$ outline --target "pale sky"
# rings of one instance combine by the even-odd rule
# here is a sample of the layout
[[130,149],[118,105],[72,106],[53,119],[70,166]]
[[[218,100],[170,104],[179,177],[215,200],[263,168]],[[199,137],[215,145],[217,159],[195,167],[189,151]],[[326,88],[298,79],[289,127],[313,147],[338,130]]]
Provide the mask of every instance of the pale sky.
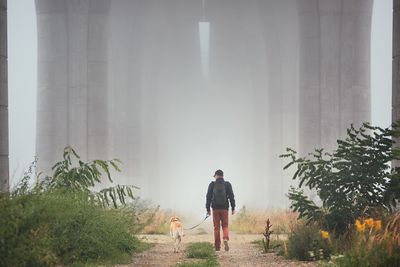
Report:
[[[37,68],[36,55],[37,51],[36,22],[34,0],[13,0],[8,2],[8,57],[9,105],[10,149],[10,178],[14,180],[20,178],[23,170],[27,168],[34,158],[35,152],[36,112],[36,76]],[[372,124],[387,127],[391,122],[391,94],[392,74],[391,70],[392,54],[392,0],[375,0],[373,13],[371,45],[371,95],[372,115],[371,120]]]

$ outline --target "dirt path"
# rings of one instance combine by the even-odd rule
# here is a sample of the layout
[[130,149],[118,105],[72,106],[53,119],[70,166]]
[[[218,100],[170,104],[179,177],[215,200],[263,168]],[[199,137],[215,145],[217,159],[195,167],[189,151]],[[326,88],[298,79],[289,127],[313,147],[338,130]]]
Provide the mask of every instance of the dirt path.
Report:
[[[217,253],[219,263],[221,267],[247,267],[260,266],[283,267],[312,267],[317,266],[313,263],[293,261],[289,261],[277,256],[273,253],[263,254],[253,244],[249,243],[254,240],[260,239],[260,235],[231,235],[230,246],[230,251],[228,252],[222,251]],[[164,267],[174,266],[178,263],[182,263],[185,259],[184,250],[186,244],[192,242],[212,242],[213,238],[212,235],[206,234],[208,235],[187,235],[184,239],[184,243],[180,252],[178,253],[173,253],[173,247],[171,239],[165,235],[145,235],[140,237],[148,242],[155,243],[154,247],[142,253],[135,255],[131,264],[127,265],[119,265],[119,267],[130,267],[135,266],[139,267],[156,266]]]

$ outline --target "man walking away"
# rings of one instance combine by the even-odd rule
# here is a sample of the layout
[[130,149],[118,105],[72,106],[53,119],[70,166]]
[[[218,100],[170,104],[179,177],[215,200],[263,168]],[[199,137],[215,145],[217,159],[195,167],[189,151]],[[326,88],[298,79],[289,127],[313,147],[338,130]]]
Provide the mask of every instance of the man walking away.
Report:
[[206,197],[206,204],[207,214],[210,215],[210,206],[212,207],[213,211],[214,237],[215,250],[220,251],[221,244],[220,235],[220,229],[222,224],[224,248],[226,252],[230,249],[228,244],[229,238],[228,221],[229,201],[232,209],[232,216],[235,212],[235,201],[232,186],[229,182],[224,180],[224,175],[222,170],[217,170],[214,175],[215,181],[210,183],[208,189]]

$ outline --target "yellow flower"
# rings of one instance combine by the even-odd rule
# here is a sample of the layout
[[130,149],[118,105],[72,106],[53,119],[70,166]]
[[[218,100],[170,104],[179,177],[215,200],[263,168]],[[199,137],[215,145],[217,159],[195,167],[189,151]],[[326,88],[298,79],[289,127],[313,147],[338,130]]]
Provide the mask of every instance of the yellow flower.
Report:
[[381,220],[378,220],[374,221],[374,228],[377,230],[381,230],[382,226],[382,224]]
[[329,233],[330,232],[326,231],[321,230],[320,233],[321,237],[324,239],[329,239],[330,237]]
[[358,232],[364,232],[365,228],[365,223],[362,223],[357,219],[355,223],[356,228]]
[[370,228],[374,226],[374,220],[371,218],[369,218],[365,220],[365,222],[366,226]]

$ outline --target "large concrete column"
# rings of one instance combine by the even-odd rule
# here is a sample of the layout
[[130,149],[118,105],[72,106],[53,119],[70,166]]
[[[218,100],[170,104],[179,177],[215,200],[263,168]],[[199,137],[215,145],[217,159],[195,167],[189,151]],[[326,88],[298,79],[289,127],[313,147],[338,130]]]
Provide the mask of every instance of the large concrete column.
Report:
[[[397,0],[393,0],[393,50],[392,73],[392,121],[395,122],[400,120],[400,2]],[[398,162],[397,165],[398,167],[400,165]]]
[[0,3],[0,192],[7,192],[9,189],[9,156],[8,123],[8,97],[7,66],[7,0],[1,0]]
[[63,148],[70,144],[84,159],[107,158],[107,113],[108,81],[107,68],[108,20],[110,5],[109,0],[36,0],[36,4],[38,36],[38,79],[37,140],[36,151],[39,158],[39,169],[49,172],[53,164],[61,158]]
[[357,128],[362,123],[370,120],[370,41],[372,10],[373,0],[298,0],[299,16],[300,55],[299,70],[299,86],[300,90],[299,109],[299,141],[301,154],[305,154],[317,148],[323,147],[329,151],[336,147],[336,139],[345,137],[347,127],[354,123]]

